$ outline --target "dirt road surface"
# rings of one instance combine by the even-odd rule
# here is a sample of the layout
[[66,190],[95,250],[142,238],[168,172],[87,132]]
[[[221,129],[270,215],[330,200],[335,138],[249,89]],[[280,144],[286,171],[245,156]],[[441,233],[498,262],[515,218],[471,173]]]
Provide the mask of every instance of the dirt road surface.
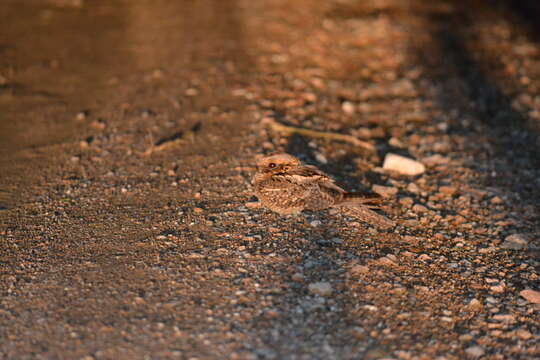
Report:
[[[251,1],[2,0],[0,12],[0,358],[5,359],[499,359],[540,359],[540,165],[540,29],[537,23],[540,9],[534,1],[273,0]],[[254,156],[284,150],[324,170],[349,190],[375,190],[388,196],[383,211],[400,225],[385,232],[342,215],[324,212],[288,218],[250,206]],[[345,134],[372,144],[375,152],[350,143],[295,134],[287,136],[267,126],[273,122],[333,134]],[[425,172],[410,177],[381,167],[389,152],[405,156],[425,164]]]

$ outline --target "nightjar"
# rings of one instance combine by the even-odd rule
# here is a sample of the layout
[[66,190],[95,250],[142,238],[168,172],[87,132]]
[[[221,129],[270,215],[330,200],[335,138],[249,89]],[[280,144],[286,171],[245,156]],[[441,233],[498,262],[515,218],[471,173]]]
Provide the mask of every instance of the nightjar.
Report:
[[296,158],[288,154],[282,153],[261,158],[257,163],[257,171],[253,178],[253,183],[255,194],[258,198],[261,205],[280,214],[295,214],[305,210],[316,211],[331,208],[337,209],[360,220],[384,229],[392,228],[396,224],[389,219],[369,209],[376,208],[382,199],[379,194],[369,193],[350,193],[335,184],[329,176],[314,166],[304,165]]

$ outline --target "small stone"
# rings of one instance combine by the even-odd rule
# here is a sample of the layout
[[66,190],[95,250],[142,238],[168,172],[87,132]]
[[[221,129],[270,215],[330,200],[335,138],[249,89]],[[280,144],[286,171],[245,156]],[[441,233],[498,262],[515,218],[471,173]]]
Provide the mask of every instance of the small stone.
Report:
[[135,297],[133,301],[136,304],[141,305],[139,304],[144,304],[145,302],[145,300],[143,298],[139,297]]
[[490,200],[491,205],[492,204],[496,204],[494,205],[501,204],[504,202],[504,201],[498,196],[496,196],[494,197]]
[[308,289],[311,294],[323,296],[329,296],[332,294],[333,290],[331,284],[327,282],[317,282],[309,284]]
[[395,262],[391,259],[387,257],[382,257],[378,259],[377,258],[376,262],[381,265],[389,265],[387,266],[395,265]]
[[402,222],[402,225],[406,227],[414,227],[418,225],[418,221],[414,219],[407,219]]
[[465,350],[465,351],[468,356],[476,358],[481,356],[484,355],[485,351],[482,347],[478,346],[472,346],[466,349]]
[[355,105],[348,101],[346,101],[342,103],[342,108],[343,112],[349,115],[353,114],[355,111]]
[[351,329],[351,331],[352,335],[358,340],[362,340],[366,338],[367,335],[365,330],[363,328],[359,327],[355,327]]
[[196,96],[200,93],[199,92],[196,88],[189,88],[185,91],[185,95],[191,97]]
[[450,196],[456,193],[457,189],[455,187],[449,186],[442,186],[439,188],[439,192],[446,195],[450,195]]
[[505,291],[505,286],[503,284],[499,284],[499,285],[492,286],[490,287],[490,291],[496,293],[504,293]]
[[523,340],[527,340],[531,338],[532,336],[532,335],[529,331],[522,329],[517,329],[515,333],[519,338]]
[[383,197],[392,197],[396,195],[398,191],[398,189],[394,187],[390,187],[378,185],[372,185],[372,190]]
[[528,302],[536,304],[540,304],[540,292],[530,289],[525,289],[520,292],[520,296],[521,296],[527,300]]
[[449,159],[440,155],[441,154],[436,154],[422,159],[422,161],[425,165],[430,166],[432,166],[446,164],[449,162]]
[[320,152],[316,152],[315,154],[315,158],[319,163],[323,164],[327,164],[328,162],[327,158],[321,153]]
[[275,311],[277,310],[270,309],[264,312],[264,318],[268,320],[270,320],[275,319],[279,317],[279,312]]
[[413,183],[409,183],[407,186],[407,191],[412,192],[410,193],[415,193],[415,194],[420,192],[420,191],[419,187],[415,184]]
[[493,316],[493,320],[507,323],[511,323],[515,322],[515,316],[510,314],[498,314]]
[[317,95],[316,95],[312,93],[303,93],[301,96],[305,101],[313,103],[317,101]]
[[350,270],[351,274],[355,275],[360,274],[365,274],[369,273],[370,270],[368,266],[362,265],[354,265]]
[[528,240],[521,234],[514,234],[507,236],[504,241],[500,246],[501,248],[513,250],[520,250],[528,248]]
[[399,261],[398,260],[397,256],[396,256],[393,254],[387,254],[386,257],[392,261],[395,262]]
[[88,112],[86,111],[82,111],[78,113],[77,112],[75,119],[78,121],[82,121],[86,119],[88,115]]
[[105,121],[102,119],[98,119],[94,121],[93,121],[89,124],[90,126],[91,127],[98,130],[102,130],[105,129],[106,125]]
[[399,203],[404,207],[408,208],[413,205],[414,201],[411,197],[404,197],[399,199]]
[[425,261],[432,260],[432,259],[429,255],[425,254],[420,254],[422,255],[418,256],[418,260]]
[[467,309],[470,311],[478,311],[482,310],[483,306],[481,302],[477,299],[472,299],[467,306]]
[[424,206],[419,204],[415,204],[412,209],[415,213],[424,213],[428,212],[428,209]]
[[398,139],[394,137],[390,138],[389,142],[388,142],[391,146],[399,148],[405,148],[406,146]]
[[304,280],[304,275],[302,273],[298,273],[298,272],[294,274],[293,274],[291,278],[293,281],[298,282],[303,282]]
[[395,171],[405,175],[415,176],[421,174],[425,172],[425,166],[421,163],[415,160],[392,153],[388,153],[385,157],[383,165],[383,169],[388,170]]
[[251,201],[253,202],[248,202],[244,204],[248,209],[257,209],[261,207],[261,206],[260,202],[256,201]]

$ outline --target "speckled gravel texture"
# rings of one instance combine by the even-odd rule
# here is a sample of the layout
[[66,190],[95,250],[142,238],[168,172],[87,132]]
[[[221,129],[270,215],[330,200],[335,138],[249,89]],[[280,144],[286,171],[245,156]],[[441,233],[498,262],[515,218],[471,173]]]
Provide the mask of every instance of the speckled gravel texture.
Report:
[[[0,11],[7,15],[0,34],[0,105],[6,109],[0,124],[0,281],[0,359],[417,359],[540,359],[540,27],[535,23],[540,7],[533,1],[310,0],[220,1],[25,1],[2,1]],[[391,231],[381,231],[343,215],[325,212],[286,217],[250,206],[254,157],[284,150],[324,170],[347,190],[374,190],[387,197],[382,210],[399,225]],[[265,126],[265,118],[300,128],[351,135],[375,145],[375,153],[338,141],[281,135]],[[388,153],[403,155],[425,165],[425,172],[412,177],[382,168]],[[25,31],[22,24],[35,24],[35,32]]]

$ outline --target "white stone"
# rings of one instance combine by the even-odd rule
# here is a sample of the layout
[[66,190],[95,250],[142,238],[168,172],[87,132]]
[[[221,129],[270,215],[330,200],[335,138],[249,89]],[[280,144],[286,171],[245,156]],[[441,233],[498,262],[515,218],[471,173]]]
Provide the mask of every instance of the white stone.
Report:
[[519,250],[526,249],[528,246],[528,240],[521,234],[513,234],[508,236],[507,236],[504,241],[501,245],[501,248],[515,250]]
[[331,284],[327,282],[317,282],[309,284],[308,289],[311,294],[323,296],[329,296],[332,294],[333,290]]
[[415,160],[392,153],[388,153],[385,157],[383,164],[383,169],[395,171],[405,175],[409,175],[413,176],[421,174],[425,172],[425,166],[421,163]]
[[344,112],[349,115],[353,114],[355,112],[355,108],[354,104],[348,101],[346,101],[342,103],[342,108],[343,112]]
[[468,356],[476,358],[481,356],[484,355],[485,352],[483,348],[479,346],[472,346],[464,350],[466,352]]

